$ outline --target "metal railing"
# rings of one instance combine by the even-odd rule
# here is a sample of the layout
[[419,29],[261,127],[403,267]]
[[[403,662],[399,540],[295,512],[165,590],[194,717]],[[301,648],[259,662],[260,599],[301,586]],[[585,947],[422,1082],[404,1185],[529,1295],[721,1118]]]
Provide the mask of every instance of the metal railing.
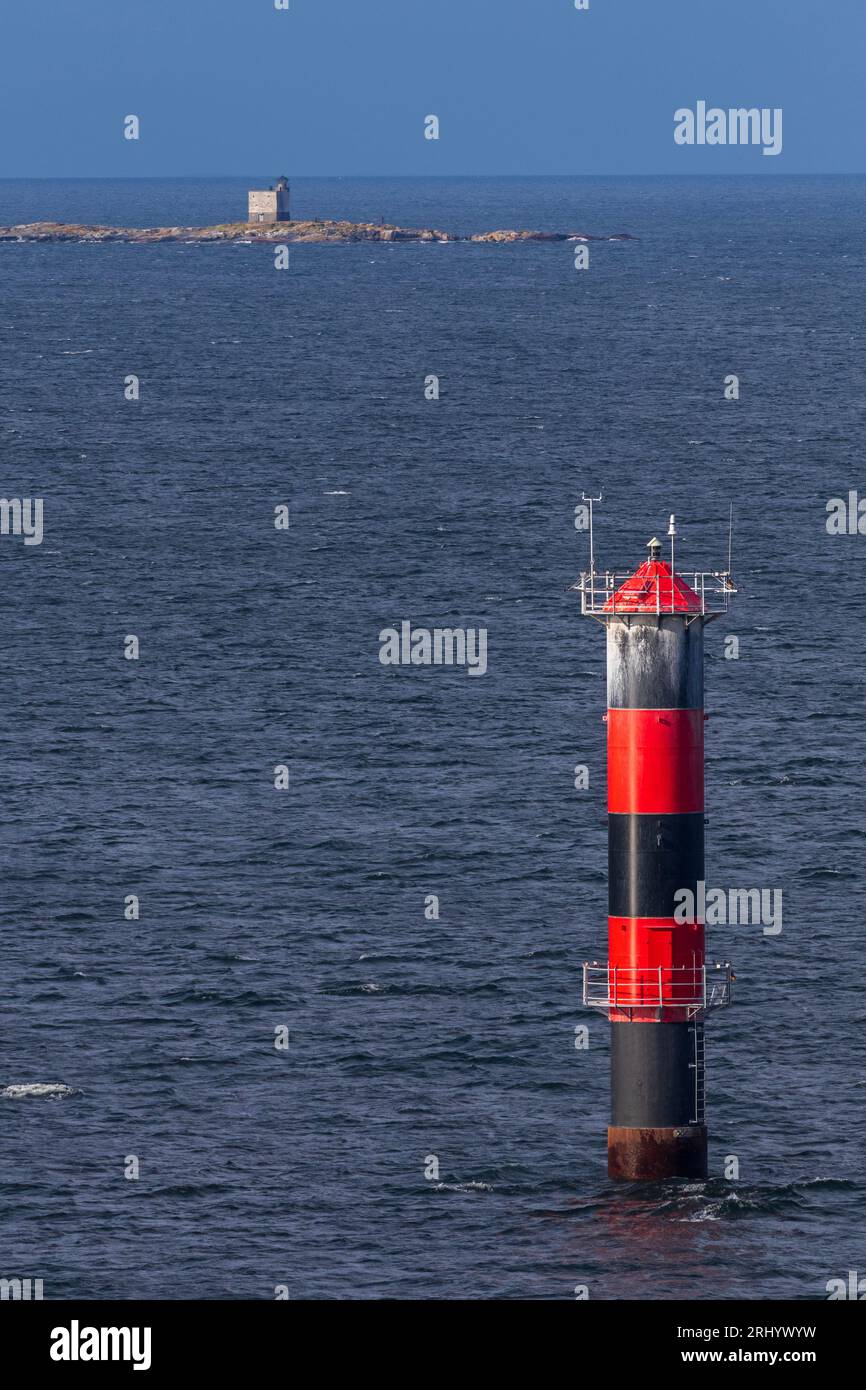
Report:
[[[619,614],[624,616],[634,612],[665,614],[677,613],[683,616],[713,615],[727,613],[729,605],[729,597],[737,591],[727,572],[680,572],[677,576],[689,585],[701,605],[692,609],[675,606],[676,591],[671,576],[657,575],[646,579],[644,589],[629,589],[622,597],[618,593],[619,589],[634,577],[632,573],[594,572],[582,572],[580,579],[572,588],[581,593],[581,610],[584,615],[607,617]],[[634,605],[637,600],[643,605],[637,610]],[[652,602],[652,607],[645,606],[648,598]]]
[[635,1011],[675,1009],[684,1011],[688,1018],[694,1018],[712,1008],[726,1007],[731,1001],[732,969],[729,963],[695,967],[626,967],[591,962],[583,964],[583,1001],[585,1006],[630,1015]]

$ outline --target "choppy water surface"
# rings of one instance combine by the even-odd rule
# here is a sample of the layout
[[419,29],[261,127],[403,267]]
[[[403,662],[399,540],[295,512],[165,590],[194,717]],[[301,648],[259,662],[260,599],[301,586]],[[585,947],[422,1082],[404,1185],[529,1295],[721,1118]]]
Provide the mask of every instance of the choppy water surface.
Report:
[[[866,1268],[864,1234],[863,715],[866,538],[826,535],[825,501],[862,487],[865,182],[864,180],[516,180],[299,183],[297,215],[346,215],[471,231],[510,226],[634,233],[638,242],[592,244],[590,271],[576,273],[570,246],[298,246],[282,274],[264,246],[0,245],[3,494],[46,499],[42,546],[3,536],[3,992],[0,1109],[2,1276],[43,1277],[46,1296],[270,1298],[280,1282],[296,1297],[570,1297],[579,1283],[601,1298],[824,1297],[826,1280]],[[586,558],[571,520],[582,490],[602,486],[596,547],[603,563],[630,568],[672,509],[680,516],[682,566],[722,565],[729,498],[735,501],[734,569],[743,588],[732,615],[708,630],[708,881],[717,886],[783,888],[784,932],[715,928],[710,953],[737,965],[737,1005],[711,1021],[708,1046],[712,1181],[625,1189],[605,1178],[608,1025],[580,1008],[580,962],[605,954],[604,635],[566,590]],[[242,215],[244,184],[0,183],[0,224],[45,218],[126,224],[205,223]],[[488,673],[380,666],[378,632],[399,622],[489,629]],[[590,765],[590,791],[573,790],[575,763]],[[127,374],[141,376],[141,402],[123,399]],[[140,661],[121,658],[126,633],[140,637]],[[723,400],[727,374],[740,375],[741,401]],[[272,526],[280,502],[292,508],[288,535]],[[275,764],[290,767],[290,791],[273,790]],[[124,920],[124,897],[140,895],[141,920]],[[590,1023],[590,1050],[575,1051],[574,1028]],[[722,659],[726,634],[740,637],[740,660]],[[443,382],[438,404],[423,399],[429,373]],[[440,896],[440,920],[424,919],[427,894]],[[740,1181],[724,1180],[727,1155],[739,1158]]]

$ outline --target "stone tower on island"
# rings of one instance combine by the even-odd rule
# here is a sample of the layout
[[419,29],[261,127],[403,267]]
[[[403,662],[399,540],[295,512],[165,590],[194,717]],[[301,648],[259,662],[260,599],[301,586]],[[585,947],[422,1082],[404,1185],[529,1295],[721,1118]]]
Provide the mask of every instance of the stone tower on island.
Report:
[[283,175],[274,187],[264,190],[249,190],[249,203],[248,222],[272,224],[290,221],[290,188],[287,178]]

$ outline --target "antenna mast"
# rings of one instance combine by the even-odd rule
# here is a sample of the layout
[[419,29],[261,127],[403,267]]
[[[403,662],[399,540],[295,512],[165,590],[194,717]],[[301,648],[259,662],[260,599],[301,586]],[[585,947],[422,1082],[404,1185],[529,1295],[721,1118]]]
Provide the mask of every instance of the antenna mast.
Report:
[[584,491],[582,494],[582,500],[589,503],[589,528],[590,550],[590,576],[591,584],[595,574],[594,555],[593,505],[596,502],[601,502],[603,499],[603,493],[598,495],[598,497],[588,496]]
[[676,532],[675,515],[671,513],[669,517],[668,536],[670,537],[671,555],[671,574],[670,587],[671,601],[672,607],[674,602],[675,572],[675,542]]

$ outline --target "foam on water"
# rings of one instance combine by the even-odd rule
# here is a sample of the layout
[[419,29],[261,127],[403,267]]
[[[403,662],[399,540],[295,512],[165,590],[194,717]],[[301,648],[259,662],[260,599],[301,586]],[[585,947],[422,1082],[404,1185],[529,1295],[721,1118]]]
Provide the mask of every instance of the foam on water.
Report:
[[65,1098],[74,1094],[74,1089],[60,1083],[19,1083],[0,1088],[0,1098],[15,1099],[35,1097],[44,1098]]

